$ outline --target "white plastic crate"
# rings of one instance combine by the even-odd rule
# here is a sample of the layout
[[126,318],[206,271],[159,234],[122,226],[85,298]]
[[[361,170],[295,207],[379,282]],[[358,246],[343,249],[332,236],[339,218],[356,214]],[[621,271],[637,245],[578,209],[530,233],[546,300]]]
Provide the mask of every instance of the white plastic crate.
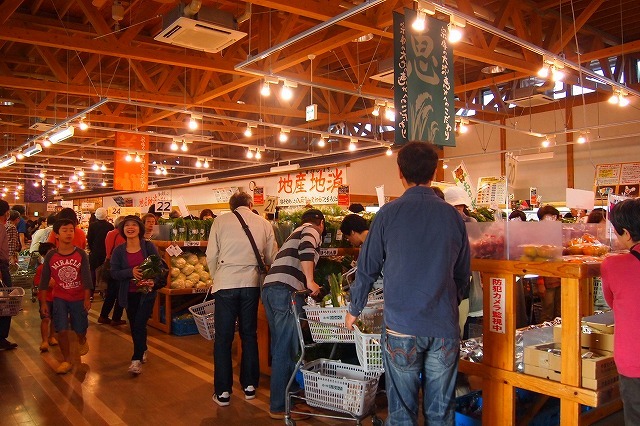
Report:
[[[338,343],[350,343],[354,342],[354,332],[345,328],[345,319],[349,307],[327,308],[305,305],[303,308],[309,321],[309,326],[313,341],[319,343],[325,343],[329,342]],[[367,306],[362,312],[359,318],[368,328],[374,331],[380,331],[383,323],[383,305],[378,303],[371,306]]]
[[18,314],[22,308],[22,300],[25,293],[24,288],[20,287],[0,287],[0,316],[14,316]]
[[319,359],[305,365],[301,369],[304,381],[305,398],[308,405],[312,406],[350,414],[357,417],[361,417],[369,413],[374,402],[381,371],[366,371],[362,367],[325,359]]
[[354,326],[354,334],[357,357],[361,366],[367,371],[377,370],[378,371],[384,371],[382,358],[381,345],[381,334],[374,334],[362,333],[357,326]]
[[213,340],[215,335],[215,324],[214,320],[215,304],[215,300],[209,300],[202,303],[192,306],[188,308],[194,319],[196,325],[201,336],[208,340]]

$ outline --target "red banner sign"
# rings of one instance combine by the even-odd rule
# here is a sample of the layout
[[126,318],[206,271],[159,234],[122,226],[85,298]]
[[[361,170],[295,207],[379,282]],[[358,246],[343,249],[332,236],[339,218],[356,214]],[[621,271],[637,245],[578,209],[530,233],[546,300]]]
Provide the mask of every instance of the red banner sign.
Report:
[[[128,133],[116,132],[116,148],[126,148],[126,150],[119,150],[114,153],[114,184],[113,188],[117,190],[140,191],[147,191],[148,181],[148,154],[146,154],[149,142],[148,136]],[[126,161],[127,154],[132,157],[132,161]],[[140,161],[134,161],[138,157]]]

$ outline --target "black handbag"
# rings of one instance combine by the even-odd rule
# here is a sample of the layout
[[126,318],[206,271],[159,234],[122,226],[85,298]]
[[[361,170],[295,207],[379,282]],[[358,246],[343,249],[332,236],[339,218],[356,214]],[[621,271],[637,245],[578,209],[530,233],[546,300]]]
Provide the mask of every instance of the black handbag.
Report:
[[259,280],[258,283],[260,287],[262,287],[268,271],[266,266],[259,252],[256,244],[254,239],[248,226],[242,217],[238,212],[234,210],[233,212],[236,216],[240,222],[242,227],[246,234],[252,247],[255,256],[258,263]]

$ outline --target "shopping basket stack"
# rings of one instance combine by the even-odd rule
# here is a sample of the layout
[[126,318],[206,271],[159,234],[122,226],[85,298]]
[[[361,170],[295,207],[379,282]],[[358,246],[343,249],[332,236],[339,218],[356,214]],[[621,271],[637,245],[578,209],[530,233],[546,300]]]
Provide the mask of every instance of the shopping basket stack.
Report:
[[[313,340],[317,343],[354,343],[354,334],[353,330],[349,330],[344,327],[348,307],[325,307],[305,305],[303,308],[306,315]],[[381,303],[377,303],[366,306],[359,318],[369,329],[380,332],[383,322],[383,307]]]
[[301,369],[304,381],[305,397],[308,405],[312,406],[350,414],[355,417],[361,417],[371,412],[377,390],[380,375],[381,371],[367,371],[362,367],[325,359],[319,359],[304,365]]
[[15,316],[21,311],[22,307],[22,300],[25,293],[24,288],[20,287],[5,287],[0,284],[0,316]]
[[215,304],[215,300],[207,300],[211,293],[211,287],[206,293],[204,301],[200,304],[194,305],[188,308],[189,311],[193,316],[196,325],[201,336],[208,340],[213,340],[215,335],[215,324],[214,320]]

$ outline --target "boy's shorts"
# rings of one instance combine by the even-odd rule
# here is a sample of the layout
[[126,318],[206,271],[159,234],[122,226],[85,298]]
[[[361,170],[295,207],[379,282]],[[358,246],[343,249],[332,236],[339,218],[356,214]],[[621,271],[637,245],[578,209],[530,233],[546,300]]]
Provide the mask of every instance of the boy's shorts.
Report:
[[52,317],[54,326],[56,333],[70,328],[78,334],[85,334],[88,328],[88,313],[84,308],[84,300],[74,301],[67,301],[63,299],[54,297],[53,304],[53,313]]
[[41,311],[43,301],[39,299],[38,302],[39,302],[40,310],[40,319],[52,318],[53,308],[53,302],[51,301],[46,301],[45,303],[47,304],[48,310],[48,315],[43,315]]

